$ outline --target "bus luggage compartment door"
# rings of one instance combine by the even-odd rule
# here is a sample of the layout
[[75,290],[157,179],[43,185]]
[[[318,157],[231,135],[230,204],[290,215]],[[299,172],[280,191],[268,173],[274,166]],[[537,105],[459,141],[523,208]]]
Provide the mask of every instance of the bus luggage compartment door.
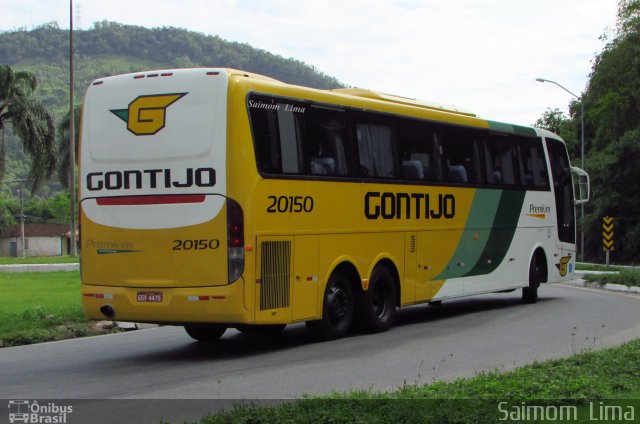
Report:
[[318,293],[319,279],[317,270],[318,264],[318,244],[316,236],[298,236],[294,238],[288,237],[278,237],[258,238],[257,273],[255,300],[256,323],[283,323],[318,318]]
[[291,321],[291,295],[292,273],[292,252],[293,242],[291,238],[276,237],[258,238],[258,243],[255,303],[256,323],[286,323]]

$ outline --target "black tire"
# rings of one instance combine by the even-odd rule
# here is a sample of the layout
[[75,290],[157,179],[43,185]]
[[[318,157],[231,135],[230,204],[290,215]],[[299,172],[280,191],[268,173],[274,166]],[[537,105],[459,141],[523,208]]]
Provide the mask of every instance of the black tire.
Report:
[[223,335],[226,330],[226,327],[219,325],[211,325],[207,326],[184,326],[185,330],[189,336],[198,341],[205,342],[211,342],[216,341]]
[[538,289],[541,283],[546,280],[546,272],[541,255],[534,254],[529,270],[529,286],[522,289],[522,302],[526,304],[535,304],[538,299]]
[[323,302],[322,319],[306,322],[307,327],[314,337],[324,340],[331,340],[343,337],[349,330],[353,321],[354,309],[354,300],[353,291],[349,280],[343,273],[333,273],[328,282],[325,290]]
[[375,333],[385,331],[391,328],[393,324],[395,316],[397,302],[397,298],[394,280],[392,274],[386,266],[377,266],[372,273],[370,280],[369,287],[357,300],[356,307],[356,318],[358,327],[367,332]]
[[277,336],[283,331],[287,324],[254,325],[248,325],[240,325],[235,328],[243,334],[257,335],[272,336]]

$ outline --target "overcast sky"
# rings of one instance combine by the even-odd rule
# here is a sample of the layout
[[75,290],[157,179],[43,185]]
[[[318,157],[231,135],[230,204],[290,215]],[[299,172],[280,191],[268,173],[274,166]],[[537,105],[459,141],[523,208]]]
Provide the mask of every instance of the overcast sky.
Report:
[[[241,42],[287,57],[292,57],[305,62],[349,85],[405,96],[451,104],[471,110],[482,117],[530,126],[549,106],[566,111],[572,96],[552,84],[535,82],[537,76],[556,81],[579,96],[585,88],[594,56],[605,45],[599,36],[615,27],[617,0],[230,0],[73,0],[80,19],[75,25],[87,30],[96,21],[106,20],[148,27],[173,26],[222,37],[227,40]],[[0,9],[0,30],[27,29],[54,20],[63,28],[69,28],[69,2],[64,0],[4,1]]]

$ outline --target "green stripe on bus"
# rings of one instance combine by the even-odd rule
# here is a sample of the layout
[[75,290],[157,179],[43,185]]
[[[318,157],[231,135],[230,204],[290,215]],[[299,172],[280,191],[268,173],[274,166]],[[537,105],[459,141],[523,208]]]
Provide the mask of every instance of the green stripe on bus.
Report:
[[494,271],[502,262],[512,242],[520,215],[526,191],[522,190],[504,190],[502,193],[489,238],[484,249],[477,263],[465,276],[480,275],[488,274]]
[[537,136],[536,132],[533,128],[529,127],[514,125],[513,126],[515,134],[526,136]]
[[488,120],[490,130],[512,134],[527,136],[536,136],[536,132],[533,128],[529,127],[521,126]]
[[491,190],[480,189],[476,190],[466,225],[457,247],[448,265],[435,279],[445,279],[462,277],[466,274],[470,267],[474,267],[480,258],[486,247],[489,237],[491,228],[494,223],[494,218],[498,209],[502,193],[502,190]]

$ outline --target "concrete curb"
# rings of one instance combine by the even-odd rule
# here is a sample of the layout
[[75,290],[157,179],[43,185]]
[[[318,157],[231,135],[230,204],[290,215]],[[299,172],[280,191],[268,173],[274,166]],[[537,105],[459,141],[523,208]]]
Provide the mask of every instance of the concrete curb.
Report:
[[65,263],[63,264],[20,264],[4,265],[0,265],[0,272],[12,272],[16,273],[21,272],[44,272],[67,271],[65,272],[75,271],[79,270],[79,263]]

